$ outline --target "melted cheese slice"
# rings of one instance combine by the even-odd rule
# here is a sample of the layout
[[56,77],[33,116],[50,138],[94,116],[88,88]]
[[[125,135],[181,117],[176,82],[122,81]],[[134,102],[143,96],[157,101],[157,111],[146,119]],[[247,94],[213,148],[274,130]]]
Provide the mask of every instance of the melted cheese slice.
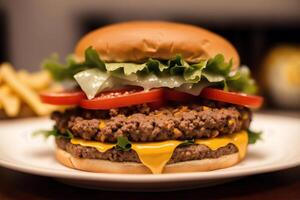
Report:
[[104,143],[100,142],[84,140],[83,139],[73,138],[72,140],[71,138],[71,143],[74,144],[83,146],[88,147],[93,147],[97,149],[99,151],[103,153],[112,148],[116,145],[114,144]]
[[[170,159],[175,149],[178,145],[182,143],[182,141],[172,140],[160,142],[142,143],[132,143],[132,148],[138,155],[142,163],[152,171],[152,173],[157,174],[162,173],[164,167]],[[247,150],[248,139],[248,135],[246,131],[241,131],[241,132],[221,137],[204,139],[199,139],[195,140],[195,144],[200,144],[205,145],[212,150],[216,150],[221,147],[228,145],[229,143],[233,144],[239,149],[239,155],[242,159],[245,155]],[[114,147],[116,144],[111,144],[92,141],[82,140],[84,139],[72,138],[71,143],[83,146],[96,148],[99,152],[104,152]]]
[[248,135],[246,131],[241,131],[241,132],[225,136],[221,137],[214,138],[210,139],[199,139],[195,140],[195,141],[196,144],[200,144],[208,146],[211,150],[216,150],[221,147],[223,147],[229,144],[230,143],[234,144],[238,149],[240,158],[243,158],[245,155],[247,151],[248,137]]
[[170,159],[172,156],[173,152],[178,145],[182,143],[182,141],[170,140],[168,141],[161,142],[141,143],[133,143],[131,148],[136,151],[142,163],[152,171],[152,173],[157,174],[162,173],[163,169],[166,164]]

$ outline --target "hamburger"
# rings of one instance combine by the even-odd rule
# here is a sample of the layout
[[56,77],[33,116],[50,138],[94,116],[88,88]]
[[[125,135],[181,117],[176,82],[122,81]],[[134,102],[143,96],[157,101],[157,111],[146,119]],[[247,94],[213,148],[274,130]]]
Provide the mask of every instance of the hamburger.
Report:
[[42,64],[57,81],[68,83],[68,90],[57,93],[42,93],[41,98],[44,103],[59,105],[72,105],[64,111],[54,112],[51,116],[55,123],[52,130],[44,132],[47,136],[53,135],[56,139],[56,157],[59,162],[67,167],[91,172],[145,174],[209,171],[233,166],[245,158],[248,144],[253,143],[259,138],[258,134],[249,130],[253,108],[259,108],[262,104],[263,98],[252,94],[256,92],[256,86],[247,67],[240,67],[239,55],[231,43],[222,37],[205,29],[190,25],[170,22],[152,21],[135,21],[115,24],[99,28],[85,35],[76,45],[74,53],[67,58],[67,62],[62,64],[55,55]]

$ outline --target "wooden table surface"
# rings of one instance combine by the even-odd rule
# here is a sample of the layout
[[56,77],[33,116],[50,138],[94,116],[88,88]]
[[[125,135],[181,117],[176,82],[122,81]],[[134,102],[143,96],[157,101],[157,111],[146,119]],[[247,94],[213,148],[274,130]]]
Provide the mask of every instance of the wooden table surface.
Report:
[[119,199],[123,200],[132,199],[171,199],[198,199],[202,200],[207,199],[234,199],[253,200],[257,199],[270,200],[300,199],[300,167],[272,173],[247,177],[233,182],[222,185],[212,187],[170,192],[152,193],[122,192],[103,191],[78,188],[62,184],[51,178],[43,177],[21,173],[3,168],[0,167],[0,200],[13,199],[69,199],[73,200],[80,199]]

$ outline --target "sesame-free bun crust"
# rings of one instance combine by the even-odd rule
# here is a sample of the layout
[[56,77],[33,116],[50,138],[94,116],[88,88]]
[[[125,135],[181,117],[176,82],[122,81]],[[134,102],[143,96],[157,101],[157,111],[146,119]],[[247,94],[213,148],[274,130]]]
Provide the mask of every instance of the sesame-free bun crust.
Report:
[[79,41],[75,49],[75,53],[78,58],[82,59],[84,55],[84,51],[91,46],[98,52],[103,60],[107,62],[142,62],[150,58],[166,60],[171,58],[180,53],[186,61],[192,63],[198,62],[199,60],[211,58],[218,54],[224,54],[226,61],[233,59],[233,69],[236,69],[239,65],[239,56],[232,44],[222,37],[205,29],[190,25],[177,23],[157,21],[133,21],[110,25],[95,30],[89,33]]
[[[134,174],[149,174],[152,172],[142,164],[138,163],[128,162],[114,162],[105,160],[76,158],[67,152],[61,149],[56,148],[56,157],[59,162],[64,165],[68,167],[84,171],[94,172],[101,173],[111,173]],[[171,164],[166,165],[164,169],[163,173],[170,173],[191,172],[195,172],[208,171],[225,168],[232,166],[239,162],[244,158],[240,158],[238,152],[233,154],[227,155],[214,159],[208,159],[188,161]]]

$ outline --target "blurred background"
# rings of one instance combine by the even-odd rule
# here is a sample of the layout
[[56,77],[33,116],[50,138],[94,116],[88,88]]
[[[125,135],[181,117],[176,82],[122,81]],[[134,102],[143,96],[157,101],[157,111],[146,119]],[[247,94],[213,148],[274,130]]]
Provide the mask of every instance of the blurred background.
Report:
[[63,58],[68,54],[72,52],[77,40],[83,35],[93,29],[115,22],[140,19],[151,20],[156,19],[188,23],[207,28],[220,34],[232,42],[240,54],[242,63],[250,67],[261,88],[260,92],[268,99],[265,108],[291,110],[299,113],[300,101],[300,0],[253,0],[249,1],[233,0],[222,1],[216,0],[166,0],[162,1],[154,0],[149,1],[143,0],[113,0],[109,1],[99,0],[74,0],[70,1],[64,0],[0,0],[0,62],[9,61],[18,69],[36,70],[40,68],[40,62],[56,51]]

